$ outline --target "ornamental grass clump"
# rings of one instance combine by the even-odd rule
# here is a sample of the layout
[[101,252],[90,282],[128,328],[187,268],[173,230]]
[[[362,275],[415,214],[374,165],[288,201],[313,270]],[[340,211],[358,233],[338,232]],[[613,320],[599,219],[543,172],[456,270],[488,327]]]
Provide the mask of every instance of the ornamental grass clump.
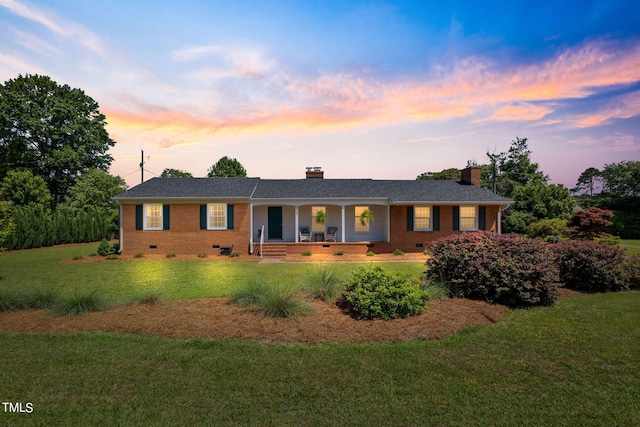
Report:
[[507,305],[513,307],[521,307],[541,305],[545,306],[552,305],[557,297],[557,287],[559,282],[558,269],[554,261],[554,255],[548,244],[539,240],[512,235],[499,235],[494,233],[476,232],[455,234],[438,240],[430,245],[431,258],[426,262],[428,268],[426,277],[428,282],[443,282],[459,296]]
[[6,312],[18,310],[23,307],[23,301],[16,292],[10,289],[6,288],[0,288],[0,312]]
[[296,289],[272,283],[261,278],[251,280],[243,287],[238,290],[231,299],[231,302],[251,309],[260,312],[269,317],[277,317],[286,318],[311,313],[311,309],[306,300],[300,296]]
[[62,298],[53,306],[53,312],[58,315],[66,315],[71,316],[85,314],[91,312],[101,311],[107,308],[108,305],[104,299],[99,294],[97,290],[90,290],[82,292],[77,291],[72,294]]
[[59,299],[57,292],[50,287],[46,286],[40,286],[29,290],[23,297],[23,303],[25,308],[36,309],[49,309],[53,308]]
[[380,318],[386,320],[407,317],[423,313],[430,295],[422,289],[418,279],[410,275],[385,271],[381,266],[364,266],[356,270],[348,280],[344,283],[345,291],[342,298],[357,318],[364,319]]
[[325,265],[321,267],[316,266],[308,277],[304,286],[306,291],[314,298],[326,301],[332,300],[338,296],[339,296],[343,288],[337,275],[335,265]]
[[619,291],[625,289],[625,282],[623,273],[626,257],[623,248],[603,242],[587,241],[566,241],[558,243],[555,247],[559,269],[560,280],[569,288],[591,292],[598,292]]

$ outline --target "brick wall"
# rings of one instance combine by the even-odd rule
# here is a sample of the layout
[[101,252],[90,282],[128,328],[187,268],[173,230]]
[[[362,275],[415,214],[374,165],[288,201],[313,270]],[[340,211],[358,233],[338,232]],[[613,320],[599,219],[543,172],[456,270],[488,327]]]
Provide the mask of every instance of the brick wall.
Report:
[[[427,247],[426,243],[454,233],[461,233],[458,231],[453,231],[453,206],[440,206],[440,231],[407,231],[407,206],[391,206],[390,231],[390,243],[391,251],[399,249],[405,252],[421,252]],[[499,210],[499,206],[486,206],[486,231],[497,232],[497,215]]]
[[[201,253],[212,254],[218,254],[220,250],[212,246],[229,246],[234,245],[233,251],[243,254],[248,253],[249,249],[250,222],[249,205],[245,203],[234,203],[234,230],[200,230],[200,217],[199,204],[170,204],[170,230],[135,230],[135,204],[126,204],[122,206],[123,218],[123,253],[129,254],[144,253],[156,253],[197,254]],[[153,245],[157,249],[150,249]]]

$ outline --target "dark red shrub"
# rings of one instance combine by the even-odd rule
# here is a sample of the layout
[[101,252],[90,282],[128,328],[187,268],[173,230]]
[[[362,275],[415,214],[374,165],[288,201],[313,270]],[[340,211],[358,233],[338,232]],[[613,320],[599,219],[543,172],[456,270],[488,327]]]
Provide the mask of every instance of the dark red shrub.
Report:
[[428,269],[427,274],[430,281],[445,282],[460,296],[513,306],[552,305],[557,296],[558,270],[554,262],[553,253],[547,244],[539,240],[521,237],[517,235],[500,235],[493,233],[478,232],[457,234],[438,240],[430,245],[431,258],[427,262]]
[[605,243],[590,241],[565,241],[554,245],[557,257],[556,261],[559,267],[560,280],[568,287],[575,289],[596,292],[618,291],[623,289],[625,285],[621,275],[622,269],[622,264],[625,260],[624,248]]
[[606,236],[605,229],[613,224],[611,220],[614,214],[614,212],[610,210],[606,210],[595,207],[587,208],[589,209],[576,211],[567,223],[568,227],[572,229],[574,237],[581,239],[592,240],[597,237],[602,237]]

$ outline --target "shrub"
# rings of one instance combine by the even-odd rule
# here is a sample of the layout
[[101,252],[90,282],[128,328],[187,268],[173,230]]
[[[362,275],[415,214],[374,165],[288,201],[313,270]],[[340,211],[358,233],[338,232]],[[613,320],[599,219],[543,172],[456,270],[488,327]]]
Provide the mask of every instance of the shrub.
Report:
[[134,258],[143,258],[145,256],[144,253],[136,253],[134,256]]
[[336,256],[340,256],[344,255],[344,250],[339,250],[335,252],[334,255]]
[[175,258],[176,256],[176,254],[174,253],[168,253],[167,255],[166,253],[166,258]]
[[375,252],[371,251],[368,251],[366,254],[366,256],[370,256],[371,257],[375,256]]
[[326,265],[322,267],[314,267],[305,284],[305,288],[313,298],[321,299],[325,301],[332,300],[340,294],[342,290],[339,278],[337,276],[335,266],[330,265]]
[[575,212],[568,222],[568,226],[572,229],[574,237],[585,240],[592,240],[597,237],[604,237],[608,234],[603,231],[614,223],[609,220],[613,218],[614,212],[610,210],[606,210],[595,207],[591,207],[585,210],[580,210]]
[[567,241],[559,243],[555,246],[557,257],[557,263],[559,267],[560,279],[566,286],[574,289],[595,292],[618,291],[624,288],[624,282],[620,276],[622,264],[625,259],[624,248],[600,242],[588,241]]
[[119,256],[115,254],[109,254],[111,255],[107,255],[106,258],[108,260],[118,260],[119,258]]
[[305,256],[310,256],[312,255],[311,251],[307,250],[306,250],[302,252],[302,255]]
[[557,297],[558,270],[554,262],[553,254],[548,244],[536,239],[524,238],[517,235],[500,235],[493,233],[478,232],[457,234],[440,239],[430,245],[432,256],[426,263],[428,267],[427,280],[433,282],[442,282],[456,295],[515,307],[541,305],[552,305]]
[[416,315],[424,312],[428,297],[428,293],[421,289],[418,279],[407,274],[387,272],[378,266],[362,267],[355,271],[349,279],[344,284],[346,293],[343,294],[343,299],[350,307],[356,317],[366,319],[381,318],[385,320]]
[[559,241],[565,239],[569,235],[570,231],[567,225],[567,221],[559,218],[554,218],[550,219],[544,219],[530,224],[527,229],[527,236],[542,239],[546,241]]
[[101,256],[106,256],[110,254],[111,254],[111,246],[106,239],[102,239],[97,250],[97,254]]
[[622,263],[622,271],[621,276],[626,286],[630,289],[636,290],[640,290],[640,255],[636,255],[634,256],[627,256],[626,260]]
[[198,256],[198,258],[206,258],[208,255],[205,253],[200,253],[196,256]]
[[395,249],[393,253],[393,255],[399,256],[404,255],[404,251],[403,251],[399,249]]
[[97,290],[89,290],[91,291],[80,292],[76,292],[66,297],[62,298],[53,306],[53,312],[59,315],[66,315],[70,316],[84,314],[89,312],[100,311],[106,308],[107,304],[103,298],[99,295]]
[[282,286],[273,284],[263,279],[255,279],[248,282],[246,286],[238,290],[232,298],[230,302],[243,306],[247,306],[269,317],[291,317],[303,314],[308,314],[312,311],[306,301],[296,294],[295,289],[289,289]]
[[138,304],[145,305],[156,305],[160,303],[161,301],[161,297],[159,293],[150,293],[140,298],[137,302]]

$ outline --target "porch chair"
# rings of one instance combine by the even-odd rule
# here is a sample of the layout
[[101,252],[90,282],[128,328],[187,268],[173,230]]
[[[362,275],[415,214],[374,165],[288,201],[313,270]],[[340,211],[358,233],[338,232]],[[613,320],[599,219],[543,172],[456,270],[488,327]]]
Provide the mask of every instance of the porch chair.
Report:
[[310,228],[308,227],[302,227],[300,228],[299,237],[299,241],[301,242],[306,241],[311,242],[311,235]]
[[325,236],[325,241],[331,241],[336,242],[336,236],[338,228],[336,227],[328,227]]

